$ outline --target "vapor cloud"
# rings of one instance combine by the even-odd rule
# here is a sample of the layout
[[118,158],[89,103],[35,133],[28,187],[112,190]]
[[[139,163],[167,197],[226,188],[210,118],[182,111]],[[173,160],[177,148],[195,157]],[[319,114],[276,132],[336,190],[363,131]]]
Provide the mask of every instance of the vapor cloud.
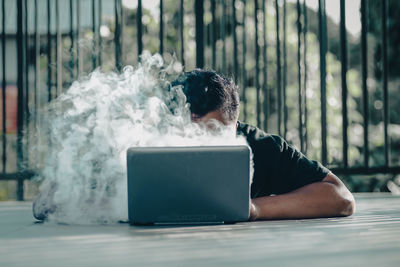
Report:
[[162,58],[158,55],[143,57],[142,63],[136,67],[127,66],[121,74],[111,73],[103,73],[97,70],[84,79],[73,83],[69,89],[50,104],[43,113],[42,122],[36,132],[39,137],[36,145],[32,147],[30,154],[41,159],[37,161],[36,169],[39,173],[37,179],[41,181],[41,195],[36,208],[41,212],[47,209],[55,210],[49,217],[50,221],[75,224],[112,223],[127,219],[126,151],[129,147],[146,146],[186,146],[209,145],[231,145],[246,144],[245,139],[235,136],[235,130],[214,122],[213,131],[204,126],[191,122],[189,106],[180,87],[170,87],[170,83],[179,73],[174,72],[172,67],[164,65]]

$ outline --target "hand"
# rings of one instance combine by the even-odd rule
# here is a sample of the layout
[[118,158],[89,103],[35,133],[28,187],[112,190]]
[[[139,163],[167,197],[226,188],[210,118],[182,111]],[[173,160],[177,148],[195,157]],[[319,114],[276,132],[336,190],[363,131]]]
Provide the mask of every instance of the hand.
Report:
[[54,195],[58,187],[56,183],[52,181],[52,183],[42,190],[42,192],[38,194],[33,202],[33,216],[38,220],[43,220],[47,219],[48,215],[55,212],[57,208],[55,204],[54,203]]
[[258,216],[258,209],[255,203],[251,200],[250,203],[250,214],[249,221],[253,221],[257,220]]

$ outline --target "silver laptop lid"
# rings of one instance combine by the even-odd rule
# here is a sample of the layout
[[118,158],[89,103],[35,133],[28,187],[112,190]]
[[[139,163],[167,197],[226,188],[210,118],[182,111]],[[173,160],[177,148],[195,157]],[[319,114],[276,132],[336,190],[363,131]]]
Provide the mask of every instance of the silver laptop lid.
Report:
[[246,146],[202,146],[200,147],[144,147],[130,148],[127,153],[128,183],[128,199],[129,221],[136,224],[171,223],[216,223],[246,221],[249,216],[250,186],[250,149]]

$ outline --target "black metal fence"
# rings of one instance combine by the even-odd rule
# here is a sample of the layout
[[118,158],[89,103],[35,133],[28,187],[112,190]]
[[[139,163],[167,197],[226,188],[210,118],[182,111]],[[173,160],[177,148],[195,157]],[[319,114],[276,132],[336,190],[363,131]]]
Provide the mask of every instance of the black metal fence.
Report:
[[[103,45],[105,41],[101,34],[105,5],[112,8],[115,70],[120,71],[125,64],[133,64],[124,59],[125,50],[133,50],[124,46],[125,30],[133,25],[126,25],[127,17],[134,16],[137,60],[145,48],[143,38],[145,34],[143,1],[139,0],[134,10],[124,8],[121,0],[46,0],[21,0],[13,1],[1,0],[2,22],[1,49],[2,61],[2,170],[0,180],[17,180],[17,199],[23,200],[24,192],[23,182],[34,174],[21,165],[26,159],[26,147],[30,143],[22,143],[23,135],[29,133],[29,123],[38,111],[39,91],[43,86],[47,86],[47,101],[54,99],[75,79],[83,73],[84,63],[81,48],[82,33],[91,32],[91,70],[104,65]],[[185,16],[194,16],[195,67],[210,67],[232,76],[241,89],[242,117],[245,121],[250,117],[248,105],[255,105],[255,122],[257,126],[287,137],[289,116],[287,98],[288,90],[287,19],[289,14],[296,17],[297,37],[296,60],[297,76],[296,80],[298,137],[299,148],[306,153],[310,142],[308,126],[309,112],[306,94],[310,73],[307,59],[308,49],[309,19],[307,1],[263,0],[233,0],[227,1],[207,0],[181,1],[176,1],[175,19],[177,27],[175,52],[184,67],[192,55],[186,55],[189,48],[187,40]],[[361,12],[361,47],[360,51],[362,71],[363,164],[353,167],[349,162],[349,127],[347,74],[348,70],[348,42],[347,38],[345,0],[339,0],[340,14],[341,111],[342,129],[342,163],[333,165],[328,160],[329,151],[327,141],[327,55],[328,49],[326,0],[318,0],[317,16],[319,53],[320,125],[320,160],[335,172],[342,174],[400,173],[400,166],[392,166],[390,156],[389,131],[388,78],[387,74],[388,0],[382,0],[381,17],[382,45],[383,95],[384,165],[370,166],[369,144],[368,73],[367,38],[368,16],[368,0],[361,0],[360,9],[350,12]],[[8,67],[7,54],[7,41],[14,38],[16,45],[17,128],[15,148],[7,147],[7,96],[6,92]],[[166,51],[166,38],[165,17],[165,2],[160,0],[158,7],[159,45],[158,52],[163,55]],[[273,17],[275,25],[274,62],[271,70],[270,53],[272,44],[268,43],[268,17]],[[13,16],[6,8],[6,2],[16,4],[16,32],[7,32],[6,19]],[[17,170],[10,173],[6,168],[10,149],[15,149]],[[255,103],[251,102],[247,91],[250,87],[255,89]],[[247,58],[253,58],[256,62],[250,69],[246,66]],[[69,24],[67,28],[61,22],[61,16],[68,16]],[[45,15],[47,26],[41,27],[39,20],[43,21]],[[81,22],[90,17],[90,25]],[[248,39],[248,32],[254,32],[254,37]],[[66,60],[65,49],[67,45],[69,53]],[[205,18],[206,13],[212,14],[210,19]],[[68,75],[62,71],[63,67],[69,71]],[[288,11],[288,4],[294,7]],[[277,118],[270,121],[272,115]],[[47,67],[43,68],[43,61]]]

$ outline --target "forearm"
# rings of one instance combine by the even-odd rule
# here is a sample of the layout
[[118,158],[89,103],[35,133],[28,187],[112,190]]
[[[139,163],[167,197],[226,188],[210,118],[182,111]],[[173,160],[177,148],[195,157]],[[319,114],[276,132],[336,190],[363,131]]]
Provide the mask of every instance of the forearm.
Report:
[[347,216],[352,214],[354,209],[354,198],[344,185],[339,181],[333,180],[328,183],[330,177],[327,176],[328,179],[321,182],[313,183],[300,188],[294,191],[281,195],[261,197],[252,200],[255,209],[252,215],[252,219],[279,219],[329,217],[342,216]]

